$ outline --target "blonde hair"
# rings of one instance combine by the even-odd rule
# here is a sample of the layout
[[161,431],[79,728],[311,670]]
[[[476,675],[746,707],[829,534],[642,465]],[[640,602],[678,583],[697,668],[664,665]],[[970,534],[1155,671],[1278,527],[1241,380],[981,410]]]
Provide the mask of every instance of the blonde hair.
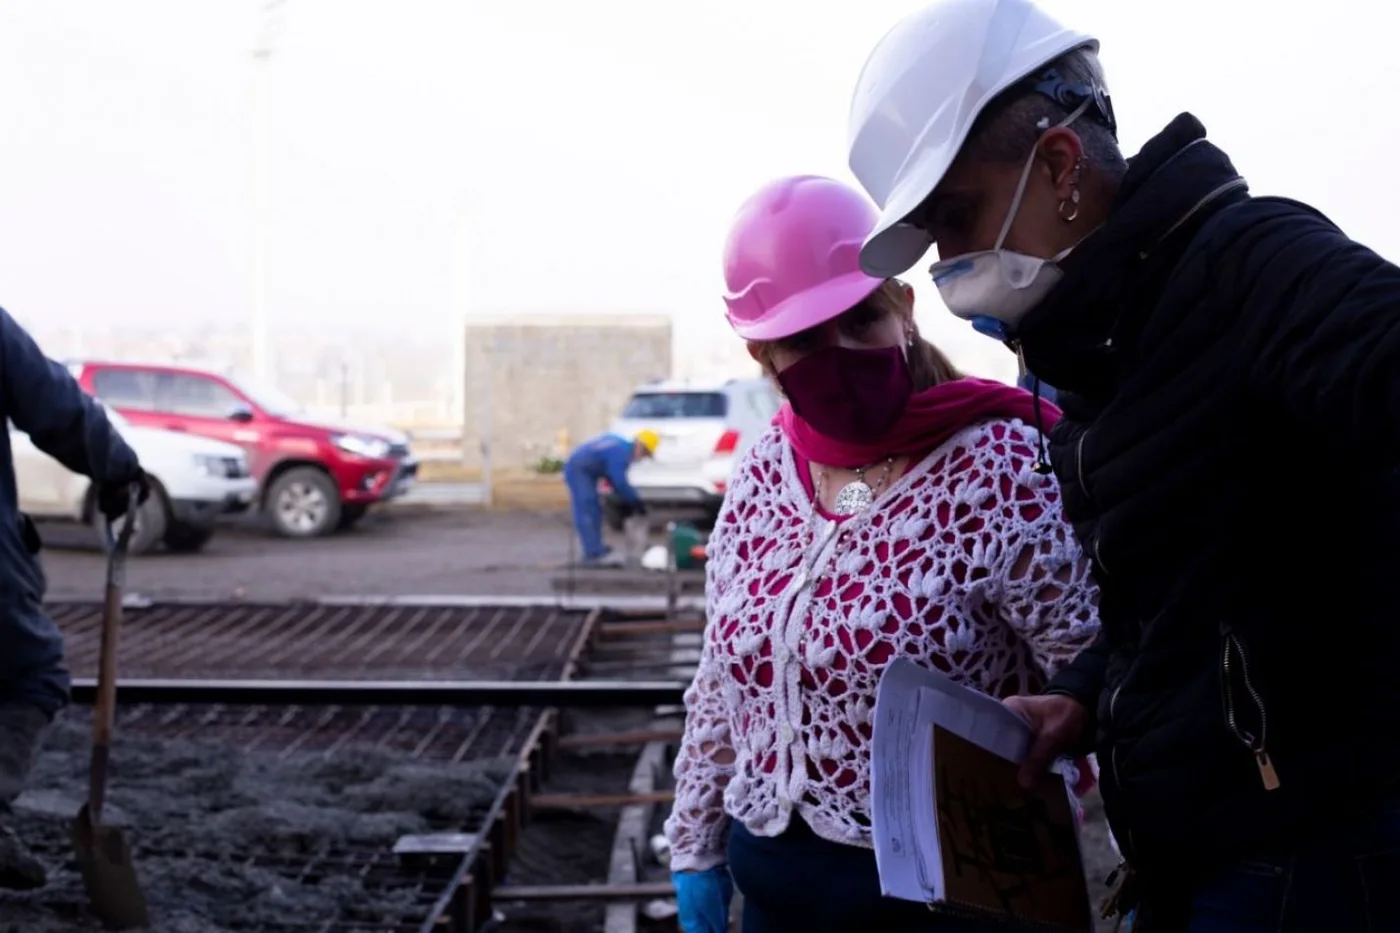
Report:
[[[957,370],[943,352],[916,332],[908,353],[908,363],[914,391],[919,392],[940,384],[962,378],[963,374]],[[896,279],[887,279],[879,288],[855,307],[865,306],[878,312],[882,318],[893,314],[909,320],[912,314],[905,284]],[[749,346],[767,376],[776,381],[776,372],[771,362],[771,348],[779,341],[752,341]]]

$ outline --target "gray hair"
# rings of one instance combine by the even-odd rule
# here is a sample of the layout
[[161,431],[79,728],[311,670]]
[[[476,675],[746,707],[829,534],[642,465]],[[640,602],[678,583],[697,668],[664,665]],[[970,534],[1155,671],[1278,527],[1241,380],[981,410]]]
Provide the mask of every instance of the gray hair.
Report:
[[[1062,56],[1000,94],[978,115],[963,151],[979,161],[1018,163],[1028,158],[1044,128],[1064,121],[1073,109],[1037,91],[1033,85],[1045,73],[1054,68],[1065,82],[1107,90],[1102,67],[1096,52],[1082,46]],[[1127,164],[1112,130],[1092,107],[1071,125],[1082,141],[1085,164],[1112,178],[1119,179],[1126,173]]]

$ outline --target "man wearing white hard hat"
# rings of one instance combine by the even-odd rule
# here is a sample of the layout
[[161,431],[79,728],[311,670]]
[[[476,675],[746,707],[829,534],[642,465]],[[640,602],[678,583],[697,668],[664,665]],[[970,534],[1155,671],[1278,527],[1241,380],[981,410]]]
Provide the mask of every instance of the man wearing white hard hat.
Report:
[[862,248],[861,264],[871,276],[901,275],[936,246],[932,277],[950,311],[1019,354],[1027,371],[1055,386],[1065,416],[1051,432],[1051,457],[1070,517],[1101,587],[1102,637],[1036,696],[1010,699],[1038,731],[1025,779],[1060,754],[1097,749],[1109,822],[1129,864],[1119,906],[1138,904],[1136,931],[1400,930],[1400,485],[1400,269],[1353,241],[1316,210],[1285,199],[1257,197],[1193,115],[1179,115],[1130,159],[1123,158],[1094,36],[1063,24],[1028,0],[938,0],[895,26],[874,49],[859,78],[850,112],[850,167],[883,214]]

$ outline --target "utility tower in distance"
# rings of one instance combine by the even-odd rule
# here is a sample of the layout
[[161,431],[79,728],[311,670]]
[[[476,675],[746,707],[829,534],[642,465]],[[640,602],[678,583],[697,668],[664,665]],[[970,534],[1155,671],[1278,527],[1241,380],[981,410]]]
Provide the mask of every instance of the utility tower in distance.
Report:
[[286,0],[263,0],[258,35],[252,54],[254,68],[252,201],[253,213],[251,252],[251,341],[253,374],[260,384],[269,384],[276,380],[268,322],[266,265],[270,206],[268,186],[270,121],[270,63],[276,38],[280,32]]

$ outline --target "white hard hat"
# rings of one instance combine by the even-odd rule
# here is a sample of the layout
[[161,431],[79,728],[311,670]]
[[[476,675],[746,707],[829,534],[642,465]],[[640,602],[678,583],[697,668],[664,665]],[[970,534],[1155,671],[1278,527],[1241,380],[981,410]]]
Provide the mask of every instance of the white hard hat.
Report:
[[1098,51],[1096,38],[1060,24],[1030,0],[938,0],[904,19],[886,34],[863,65],[849,115],[849,167],[882,212],[879,220],[865,241],[860,255],[862,269],[871,276],[889,278],[905,272],[925,254],[931,242],[923,231],[902,223],[936,188],[956,156],[977,116],[998,94],[1068,52],[1083,47]]

